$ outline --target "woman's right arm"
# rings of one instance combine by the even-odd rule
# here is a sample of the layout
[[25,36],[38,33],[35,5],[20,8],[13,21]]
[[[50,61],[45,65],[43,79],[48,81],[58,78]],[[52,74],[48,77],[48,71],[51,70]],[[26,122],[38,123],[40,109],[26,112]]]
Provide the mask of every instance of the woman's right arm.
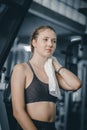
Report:
[[13,114],[16,119],[22,128],[24,130],[37,130],[35,126],[27,113],[25,109],[24,93],[25,83],[25,79],[26,77],[23,64],[18,64],[20,65],[16,65],[14,68],[11,78],[11,88],[12,100]]

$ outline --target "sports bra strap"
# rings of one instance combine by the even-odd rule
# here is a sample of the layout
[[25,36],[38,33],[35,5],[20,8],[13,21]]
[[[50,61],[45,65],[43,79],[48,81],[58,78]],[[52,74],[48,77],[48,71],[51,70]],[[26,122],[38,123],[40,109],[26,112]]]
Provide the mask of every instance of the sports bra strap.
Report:
[[28,65],[31,69],[34,74],[34,72],[33,68],[29,61],[27,63]]

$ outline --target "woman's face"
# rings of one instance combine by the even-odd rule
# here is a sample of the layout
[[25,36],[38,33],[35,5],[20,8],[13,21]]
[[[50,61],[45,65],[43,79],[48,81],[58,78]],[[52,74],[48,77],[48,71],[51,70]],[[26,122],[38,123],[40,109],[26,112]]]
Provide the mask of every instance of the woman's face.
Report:
[[33,41],[34,51],[34,52],[46,57],[50,57],[54,52],[56,47],[57,37],[56,39],[56,34],[53,30],[49,29],[44,29],[46,30],[41,29],[43,30],[40,30],[38,35],[36,39],[36,40]]

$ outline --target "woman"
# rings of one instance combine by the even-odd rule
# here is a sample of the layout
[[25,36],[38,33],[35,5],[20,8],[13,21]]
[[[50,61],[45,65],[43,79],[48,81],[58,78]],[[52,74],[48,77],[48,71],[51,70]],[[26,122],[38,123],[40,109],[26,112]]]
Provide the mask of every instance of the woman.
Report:
[[[55,125],[56,105],[56,100],[57,98],[53,96],[48,93],[48,77],[44,68],[44,66],[48,58],[52,57],[52,56],[56,48],[57,37],[56,34],[55,30],[52,27],[48,26],[41,26],[34,31],[31,38],[31,44],[32,56],[30,60],[26,63],[23,63],[15,65],[12,75],[11,80],[12,103],[13,109],[13,114],[16,119],[22,128],[24,130],[56,130]],[[71,72],[67,69],[62,67],[62,65],[57,62],[56,63],[55,57],[52,61],[53,66],[56,72],[57,78],[57,80],[62,89],[69,90],[75,90],[79,89],[81,85],[81,81]]]

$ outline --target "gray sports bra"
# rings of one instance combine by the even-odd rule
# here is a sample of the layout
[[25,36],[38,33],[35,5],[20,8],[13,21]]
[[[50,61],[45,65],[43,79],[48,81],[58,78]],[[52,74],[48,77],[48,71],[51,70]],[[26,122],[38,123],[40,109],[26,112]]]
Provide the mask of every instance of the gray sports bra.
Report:
[[33,73],[34,74],[33,79],[30,85],[26,88],[24,93],[25,95],[25,103],[30,103],[43,101],[54,102],[54,104],[57,100],[57,98],[49,94],[48,84],[44,83],[38,79],[34,72],[34,71],[30,63],[28,61],[27,63],[30,67]]

